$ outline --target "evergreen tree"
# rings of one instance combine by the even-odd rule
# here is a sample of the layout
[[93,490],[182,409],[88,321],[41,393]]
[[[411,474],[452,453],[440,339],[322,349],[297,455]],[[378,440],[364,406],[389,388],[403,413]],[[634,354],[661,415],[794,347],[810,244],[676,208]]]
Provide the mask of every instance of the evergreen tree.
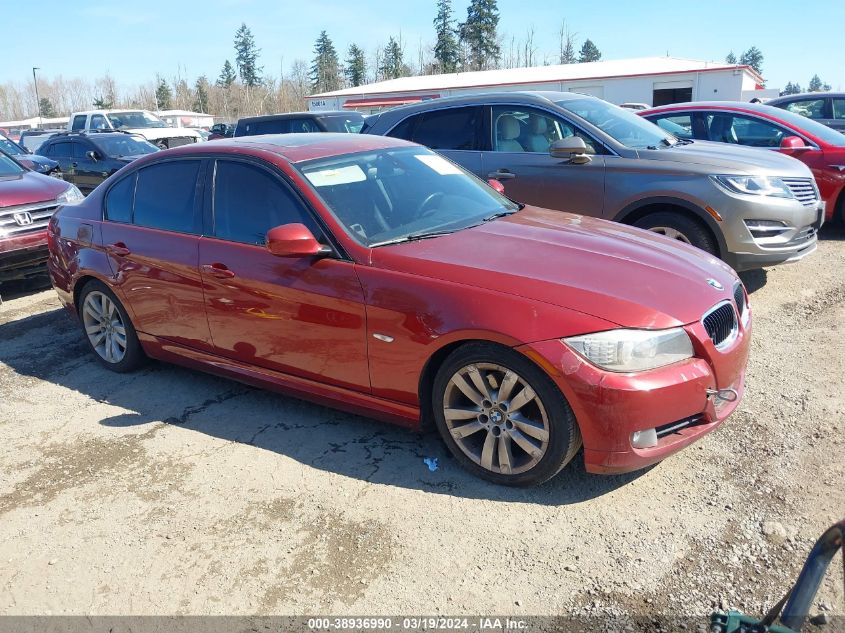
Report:
[[194,111],[204,113],[208,112],[209,106],[209,95],[208,91],[209,85],[208,79],[203,75],[198,77],[195,84],[195,99],[192,107]]
[[798,94],[802,92],[800,85],[796,83],[794,85],[790,80],[787,84],[783,91],[780,94],[780,96],[785,96],[789,95]]
[[589,39],[587,39],[582,46],[580,50],[578,61],[580,63],[599,61],[601,58],[601,52],[593,42]]
[[39,116],[44,117],[55,117],[56,113],[53,105],[49,98],[45,97],[41,97],[39,101]]
[[809,92],[831,91],[831,85],[823,83],[819,76],[816,74],[814,74],[810,81],[808,88]]
[[311,65],[310,77],[313,91],[319,93],[336,90],[340,87],[340,68],[337,54],[333,44],[326,31],[322,31],[315,44],[314,50],[315,56]]
[[216,82],[217,86],[224,88],[229,88],[235,80],[236,78],[235,70],[229,60],[226,60],[223,66],[220,74]]
[[747,65],[754,69],[758,74],[762,74],[763,54],[756,46],[753,46],[742,53],[738,62],[743,65]]
[[262,81],[261,73],[263,69],[257,65],[257,61],[260,50],[256,47],[252,33],[245,23],[242,24],[235,34],[234,45],[236,54],[235,61],[239,74],[244,84],[248,87],[254,87],[260,85]]
[[437,14],[433,22],[436,35],[436,41],[434,49],[434,58],[441,72],[452,73],[457,72],[459,59],[459,49],[454,21],[452,14],[452,5],[451,0],[438,0],[437,7]]
[[378,71],[382,79],[395,79],[407,75],[407,69],[403,61],[403,52],[401,47],[397,41],[391,36],[388,43],[385,47],[382,54],[382,61]]
[[160,78],[155,92],[157,107],[158,110],[167,110],[172,108],[172,93],[171,89],[165,80]]
[[733,51],[730,51],[725,60],[727,64],[731,64],[733,65],[737,64],[737,59]]
[[344,73],[349,84],[354,87],[364,84],[366,80],[366,64],[364,51],[354,43],[349,47]]
[[100,96],[95,98],[93,102],[93,106],[97,109],[110,109],[114,107],[114,101],[106,97]]
[[458,29],[461,42],[465,44],[468,50],[467,65],[473,70],[480,70],[495,67],[501,55],[500,47],[497,42],[497,28],[500,19],[496,0],[471,0],[467,10],[467,20],[460,24]]
[[559,33],[560,43],[559,60],[559,64],[572,64],[577,62],[577,58],[575,50],[575,35],[569,29],[565,21],[562,21]]

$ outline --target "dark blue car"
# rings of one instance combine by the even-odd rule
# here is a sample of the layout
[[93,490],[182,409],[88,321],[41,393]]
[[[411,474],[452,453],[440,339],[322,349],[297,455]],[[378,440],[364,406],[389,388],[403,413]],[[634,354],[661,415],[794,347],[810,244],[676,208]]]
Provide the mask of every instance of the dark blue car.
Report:
[[31,165],[33,170],[43,174],[52,175],[60,175],[59,162],[46,157],[31,153],[30,152],[0,133],[0,151],[1,151],[13,157],[27,166]]

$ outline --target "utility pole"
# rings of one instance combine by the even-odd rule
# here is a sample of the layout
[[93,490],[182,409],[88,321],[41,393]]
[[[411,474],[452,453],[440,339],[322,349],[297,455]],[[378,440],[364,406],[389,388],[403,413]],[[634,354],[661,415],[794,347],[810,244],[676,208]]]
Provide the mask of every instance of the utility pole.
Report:
[[39,67],[33,67],[32,69],[36,100],[36,104],[38,113],[39,123],[39,128],[43,127],[43,121],[41,111],[41,107],[37,84],[36,71],[40,69]]

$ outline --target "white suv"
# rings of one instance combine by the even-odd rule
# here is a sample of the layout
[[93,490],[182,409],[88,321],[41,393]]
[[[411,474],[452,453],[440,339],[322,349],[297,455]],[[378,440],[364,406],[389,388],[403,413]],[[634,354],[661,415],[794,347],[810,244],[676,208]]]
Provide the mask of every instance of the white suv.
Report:
[[202,139],[201,135],[194,130],[185,128],[174,128],[170,126],[151,112],[144,110],[95,110],[72,113],[68,126],[68,131],[117,130],[124,131],[139,135],[162,149],[166,149],[198,142]]

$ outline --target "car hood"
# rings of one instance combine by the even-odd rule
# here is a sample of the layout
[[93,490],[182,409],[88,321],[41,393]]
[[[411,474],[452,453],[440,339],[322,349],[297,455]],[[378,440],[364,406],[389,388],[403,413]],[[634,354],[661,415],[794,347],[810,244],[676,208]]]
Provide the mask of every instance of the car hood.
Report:
[[0,177],[0,207],[15,206],[53,200],[68,188],[68,183],[58,179],[33,172],[26,172],[20,176]]
[[122,130],[129,133],[141,135],[148,140],[153,140],[178,137],[199,137],[200,135],[193,130],[186,128],[174,128],[166,127],[164,128],[129,128]]
[[642,159],[685,163],[706,166],[712,174],[745,174],[796,177],[812,177],[812,173],[806,165],[798,160],[775,151],[765,149],[705,141],[694,141],[688,144],[657,150],[638,150],[638,156]]
[[[527,207],[514,215],[445,236],[372,249],[370,263],[374,266],[513,295],[582,312],[625,327],[640,328],[669,328],[694,322],[718,302],[731,297],[736,274],[729,266],[705,252],[658,235],[616,223],[556,211]],[[707,280],[714,280],[722,289],[714,288]]]
[[19,160],[28,160],[34,164],[51,169],[52,169],[58,166],[58,162],[43,156],[35,154],[29,154],[18,157]]

